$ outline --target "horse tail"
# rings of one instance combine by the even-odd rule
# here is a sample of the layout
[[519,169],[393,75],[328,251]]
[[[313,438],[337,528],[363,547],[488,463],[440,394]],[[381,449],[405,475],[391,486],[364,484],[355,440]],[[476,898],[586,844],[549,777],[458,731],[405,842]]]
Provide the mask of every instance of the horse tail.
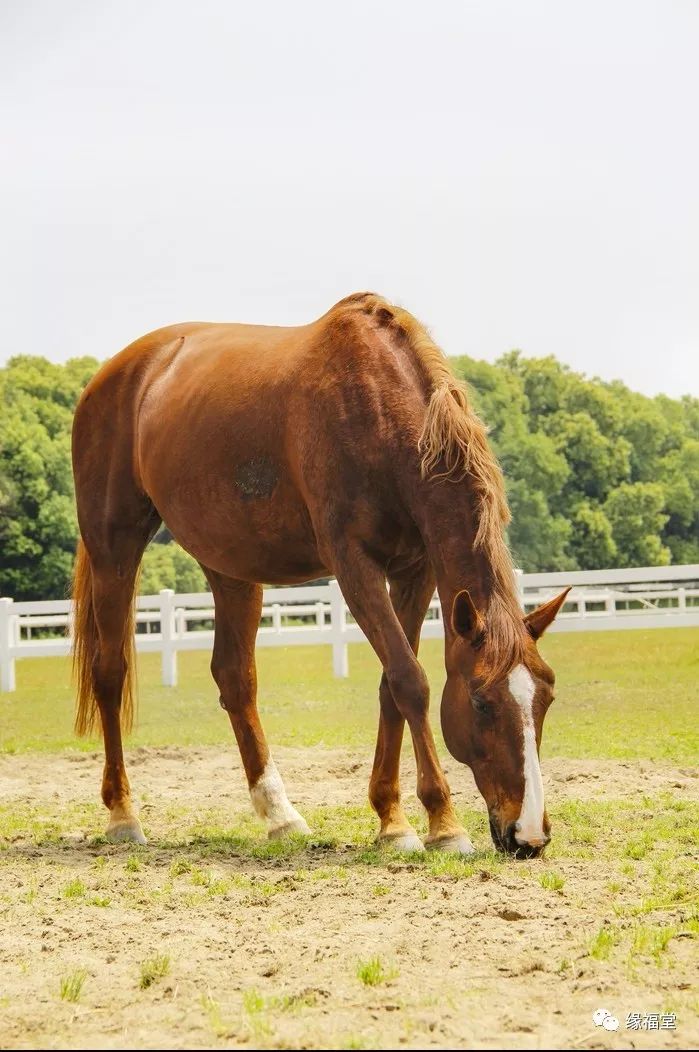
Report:
[[[73,612],[73,676],[77,686],[75,718],[75,733],[80,736],[87,736],[102,731],[95,686],[95,671],[99,654],[100,641],[93,596],[93,568],[84,542],[80,539],[78,543],[72,584]],[[135,643],[134,636],[135,614],[134,603],[131,603],[124,631],[124,659],[126,668],[120,708],[121,725],[125,733],[130,731],[133,724],[135,688]]]

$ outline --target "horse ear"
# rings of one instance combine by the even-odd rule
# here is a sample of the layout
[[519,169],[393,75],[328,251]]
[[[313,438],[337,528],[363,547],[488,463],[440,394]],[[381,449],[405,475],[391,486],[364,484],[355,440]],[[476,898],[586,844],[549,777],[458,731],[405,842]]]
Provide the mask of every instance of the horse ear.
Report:
[[485,622],[475,606],[468,591],[463,589],[456,596],[453,603],[451,619],[454,632],[466,639],[476,648],[482,644],[485,633]]
[[530,634],[534,640],[538,640],[554,620],[565,601],[572,586],[567,588],[556,597],[543,604],[525,616],[524,620]]

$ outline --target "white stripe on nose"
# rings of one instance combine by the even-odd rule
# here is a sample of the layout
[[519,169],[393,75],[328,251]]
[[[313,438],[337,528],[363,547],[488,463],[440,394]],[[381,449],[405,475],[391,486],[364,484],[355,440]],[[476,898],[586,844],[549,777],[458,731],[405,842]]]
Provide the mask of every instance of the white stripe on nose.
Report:
[[547,840],[543,827],[544,803],[544,790],[537,748],[532,706],[535,692],[535,685],[531,675],[527,668],[520,664],[513,669],[508,678],[509,689],[521,712],[523,731],[523,759],[524,795],[520,814],[515,826],[515,838],[518,843],[534,846],[543,846]]

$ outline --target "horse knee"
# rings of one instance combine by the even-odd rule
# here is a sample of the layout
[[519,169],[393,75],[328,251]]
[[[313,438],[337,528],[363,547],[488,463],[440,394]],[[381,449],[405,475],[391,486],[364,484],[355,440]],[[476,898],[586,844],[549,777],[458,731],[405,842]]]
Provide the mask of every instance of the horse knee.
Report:
[[429,686],[427,678],[421,666],[416,661],[413,666],[403,668],[393,672],[389,671],[386,675],[387,683],[393,697],[395,704],[408,721],[422,718],[427,714],[429,707]]

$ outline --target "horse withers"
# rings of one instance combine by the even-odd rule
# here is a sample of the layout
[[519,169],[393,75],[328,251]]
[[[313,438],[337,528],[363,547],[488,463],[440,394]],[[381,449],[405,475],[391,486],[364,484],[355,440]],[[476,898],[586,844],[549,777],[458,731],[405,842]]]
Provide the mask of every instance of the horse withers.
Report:
[[142,337],[104,365],[86,388],[75,411],[73,460],[80,535],[74,580],[78,734],[101,727],[106,752],[101,796],[110,813],[108,837],[145,842],[125,771],[121,736],[132,720],[133,606],[139,564],[146,546],[162,523],[201,565],[214,596],[216,618],[211,669],[239,746],[255,810],[268,824],[270,837],[309,829],[291,804],[268,748],[256,707],[255,643],[262,603],[262,584],[293,584],[333,573],[355,618],[381,661],[379,729],[368,797],[380,820],[379,841],[410,852],[424,848],[400,805],[399,764],[404,727],[408,722],[417,762],[417,792],[430,822],[424,846],[465,853],[474,850],[454,811],[431,731],[427,679],[417,659],[420,629],[436,584],[444,613],[446,682],[440,707],[445,744],[457,760],[469,765],[488,808],[493,841],[501,849],[527,858],[538,854],[550,838],[538,754],[544,716],[553,697],[554,674],[538,653],[536,641],[561,608],[566,592],[524,618],[516,594],[513,566],[503,533],[509,517],[501,471],[488,445],[485,429],[428,333],[408,312],[369,292],[345,298],[310,325],[292,328],[200,323],[174,325]]

